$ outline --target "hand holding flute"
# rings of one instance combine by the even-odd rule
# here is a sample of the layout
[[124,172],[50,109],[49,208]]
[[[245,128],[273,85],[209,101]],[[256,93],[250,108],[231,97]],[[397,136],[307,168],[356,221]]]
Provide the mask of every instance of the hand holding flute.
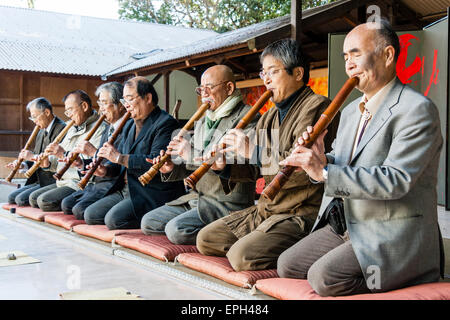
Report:
[[40,127],[36,125],[26,144],[20,153],[18,159],[14,161],[14,162],[7,165],[8,168],[12,169],[11,173],[7,176],[5,180],[8,182],[10,182],[17,172],[22,166],[22,162],[25,160],[30,160],[33,155],[33,153],[26,149],[29,149],[32,143],[35,139],[40,129]]
[[[314,128],[303,133],[302,139],[299,139],[296,152],[309,150],[304,148],[312,148],[313,145],[316,152],[320,150],[320,142],[314,146],[315,141],[320,138],[323,144],[324,131],[331,122],[348,96],[359,81],[358,77],[353,77],[348,79],[327,108],[322,114],[314,126]],[[277,174],[273,180],[264,189],[260,195],[270,200],[273,200],[292,174],[297,168],[290,165],[285,165]],[[317,181],[323,181],[322,174],[317,172],[317,167],[314,169],[314,173],[309,171],[313,169],[310,165],[303,164],[303,168],[308,174],[312,174],[311,178],[313,179],[317,178]],[[324,160],[323,156],[319,156],[319,159],[315,159],[316,161],[315,166],[319,166]],[[291,158],[287,161],[292,161],[295,159]],[[314,155],[310,154],[308,155],[311,157]],[[299,158],[296,154],[293,156]],[[325,166],[321,166],[322,169]]]
[[[139,180],[143,186],[149,183],[153,178],[159,171],[162,166],[170,159],[171,154],[169,150],[174,147],[177,148],[174,144],[178,144],[181,140],[183,135],[188,131],[193,128],[195,121],[199,120],[210,106],[208,102],[202,104],[194,114],[175,137],[171,141],[168,146],[168,152],[162,155],[158,162],[153,165],[150,169],[139,177]],[[153,160],[147,161],[153,163]],[[188,157],[183,160],[187,161]],[[173,154],[175,156],[175,150]],[[185,139],[182,140],[186,141]]]
[[28,178],[40,167],[48,167],[49,165],[48,156],[51,154],[47,152],[52,152],[52,154],[58,153],[62,159],[63,153],[61,156],[61,148],[64,154],[64,150],[59,145],[59,144],[66,134],[70,128],[74,125],[74,121],[70,120],[63,129],[54,140],[51,144],[48,145],[43,154],[39,155],[36,162],[34,164],[24,175]]

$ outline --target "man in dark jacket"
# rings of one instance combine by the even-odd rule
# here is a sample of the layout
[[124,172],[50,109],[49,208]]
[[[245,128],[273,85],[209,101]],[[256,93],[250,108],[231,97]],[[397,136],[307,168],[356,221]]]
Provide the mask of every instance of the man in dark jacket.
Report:
[[121,140],[117,148],[108,143],[104,143],[97,155],[108,160],[105,164],[98,167],[95,174],[102,177],[119,176],[119,179],[124,179],[124,188],[96,202],[85,210],[85,217],[91,224],[106,224],[109,229],[122,229],[139,228],[142,216],[147,212],[181,196],[185,191],[182,182],[163,183],[158,175],[148,185],[142,186],[138,178],[150,168],[151,164],[147,162],[145,158],[153,158],[160,154],[160,150],[165,150],[170,141],[172,132],[178,128],[178,122],[166,112],[160,109],[158,105],[158,97],[156,92],[149,80],[143,77],[136,77],[125,82],[122,103],[131,114],[132,122],[127,124],[123,129]]
[[[46,147],[61,131],[65,127],[65,123],[53,114],[52,105],[45,97],[40,97],[29,102],[26,108],[30,113],[30,120],[34,122],[40,129],[35,141],[35,146],[33,151],[22,149],[18,157],[27,160],[22,162],[20,170],[25,171],[33,165],[32,159],[44,151]],[[42,187],[56,183],[53,177],[54,172],[45,171],[40,168],[26,181],[25,186],[14,191],[8,196],[8,203],[12,204],[16,204],[20,206],[29,206],[29,195],[34,191]],[[6,166],[11,169],[16,165],[16,160]]]

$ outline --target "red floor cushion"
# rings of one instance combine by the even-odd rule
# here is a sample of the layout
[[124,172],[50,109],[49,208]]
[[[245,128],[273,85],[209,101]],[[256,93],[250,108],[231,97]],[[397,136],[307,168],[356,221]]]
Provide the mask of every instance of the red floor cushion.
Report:
[[16,210],[16,214],[35,220],[40,221],[44,221],[44,217],[47,216],[56,215],[60,215],[64,213],[61,211],[49,212],[45,212],[38,208],[34,208],[30,206],[25,206],[27,207],[17,207]]
[[177,256],[177,261],[187,267],[207,274],[231,284],[241,287],[247,288],[251,288],[256,281],[260,279],[278,277],[276,269],[252,271],[242,271],[238,272],[234,271],[226,257],[206,256],[199,253],[184,253]]
[[321,297],[312,289],[307,280],[280,278],[272,278],[270,279],[263,279],[256,282],[256,288],[266,294],[281,300],[450,300],[450,283],[444,282],[440,282],[417,285],[382,293],[377,293],[361,294],[337,297]]
[[176,256],[182,253],[193,252],[198,252],[198,251],[195,245],[178,245],[171,243],[165,235],[155,235],[133,234],[124,234],[116,236],[115,241],[118,244],[123,247],[129,248],[154,257],[163,261],[173,261]]
[[142,234],[141,229],[125,229],[109,230],[106,225],[95,225],[79,224],[81,225],[74,226],[73,229],[74,232],[79,234],[107,242],[112,242],[115,236],[122,234]]
[[16,208],[19,206],[16,204],[3,203],[2,202],[1,207],[4,209],[8,211],[11,209],[9,208]]
[[69,215],[62,213],[58,214],[52,215],[46,215],[44,218],[45,222],[48,223],[62,227],[68,230],[72,228],[77,225],[84,224],[85,224],[85,220],[77,220],[73,215]]

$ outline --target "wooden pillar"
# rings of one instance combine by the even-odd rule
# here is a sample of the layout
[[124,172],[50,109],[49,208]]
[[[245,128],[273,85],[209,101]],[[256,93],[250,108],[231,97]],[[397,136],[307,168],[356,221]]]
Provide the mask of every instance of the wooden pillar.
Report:
[[[20,94],[19,100],[20,99],[20,118],[19,127],[20,125],[19,131],[22,132],[24,131],[24,122],[25,112],[24,91],[24,78],[23,74],[20,74],[20,86],[19,90]],[[25,143],[24,136],[24,134],[20,134],[20,144],[19,149],[20,151],[23,147]]]
[[301,24],[302,18],[302,1],[300,0],[291,0],[291,38],[295,40],[300,44],[301,44],[301,38],[302,28]]
[[169,113],[170,94],[170,83],[169,79],[171,71],[169,71],[164,73],[164,85],[165,111]]

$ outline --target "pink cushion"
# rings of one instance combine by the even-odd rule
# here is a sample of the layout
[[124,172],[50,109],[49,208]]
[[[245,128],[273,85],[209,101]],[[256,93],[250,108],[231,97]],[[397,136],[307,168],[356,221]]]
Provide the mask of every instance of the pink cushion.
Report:
[[198,251],[195,245],[178,245],[171,243],[165,235],[155,235],[133,234],[124,234],[116,236],[115,241],[118,244],[124,247],[132,249],[164,261],[173,261],[176,256],[182,253],[191,252],[198,252]]
[[256,281],[256,288],[266,294],[281,300],[450,300],[450,283],[442,282],[423,284],[413,286],[382,293],[377,293],[361,294],[337,297],[321,297],[312,289],[307,280],[280,278],[270,278]]
[[206,256],[199,253],[185,253],[178,255],[177,260],[185,266],[217,278],[234,285],[242,287],[249,288],[258,280],[261,279],[277,277],[276,269],[252,271],[242,271],[238,272],[234,271],[227,258],[226,257]]
[[50,212],[45,212],[38,208],[34,208],[30,206],[25,206],[27,207],[17,207],[16,210],[16,214],[35,220],[40,221],[44,221],[44,217],[47,216],[55,215],[59,215],[63,214],[62,211]]
[[3,203],[2,202],[1,207],[4,209],[8,211],[11,209],[9,208],[16,208],[19,206],[16,204]]
[[72,215],[67,215],[63,213],[59,213],[61,214],[51,215],[46,215],[44,219],[46,223],[54,224],[55,225],[60,226],[68,230],[69,230],[73,227],[80,224],[85,224],[85,220],[78,220]]
[[142,234],[141,229],[125,229],[109,230],[106,225],[94,225],[80,224],[73,227],[73,231],[79,234],[101,240],[107,242],[111,242],[116,235],[132,233],[133,234]]

